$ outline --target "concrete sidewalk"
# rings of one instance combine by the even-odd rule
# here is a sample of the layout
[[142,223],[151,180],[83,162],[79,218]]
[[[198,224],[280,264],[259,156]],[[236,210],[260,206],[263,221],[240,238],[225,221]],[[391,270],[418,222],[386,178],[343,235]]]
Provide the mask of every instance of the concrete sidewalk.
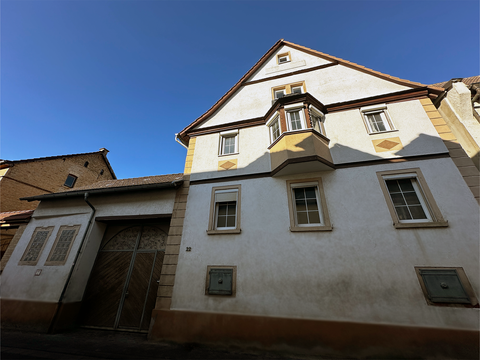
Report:
[[59,334],[43,334],[23,332],[16,330],[2,329],[1,336],[1,359],[39,359],[63,360],[98,359],[213,359],[313,359],[313,357],[296,356],[271,352],[233,348],[225,348],[192,344],[159,343],[147,342],[147,334],[141,333],[120,332],[86,329],[77,329],[73,331]]

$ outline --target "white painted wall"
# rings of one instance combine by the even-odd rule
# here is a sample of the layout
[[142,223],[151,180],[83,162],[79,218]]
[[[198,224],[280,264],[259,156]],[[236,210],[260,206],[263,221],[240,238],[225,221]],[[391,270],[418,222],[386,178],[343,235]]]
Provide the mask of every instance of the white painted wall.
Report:
[[[393,123],[395,131],[373,134],[367,132],[363,116],[359,109],[337,112],[326,115],[325,126],[326,135],[330,140],[331,153],[335,164],[373,160],[381,158],[391,158],[441,153],[449,152],[428,117],[419,100],[411,100],[402,102],[387,104],[387,111]],[[376,152],[372,142],[374,140],[391,138],[399,137],[403,145],[403,149],[395,151]]]
[[[445,158],[432,160],[363,167],[358,167],[313,174],[303,174],[281,178],[266,178],[190,186],[181,248],[192,247],[191,252],[180,251],[171,309],[184,310],[374,323],[382,323],[449,328],[478,329],[478,309],[436,307],[427,305],[415,273],[414,266],[463,266],[477,296],[480,295],[478,254],[479,207],[451,159]],[[413,168],[420,168],[443,216],[449,223],[449,228],[407,229],[395,229],[376,175],[377,171]],[[334,228],[332,232],[290,233],[289,226],[286,180],[310,178],[322,176],[329,214]],[[206,235],[212,187],[241,183],[241,235]],[[204,291],[207,265],[237,265],[237,292],[235,297],[205,296]]]
[[[240,129],[238,135],[238,154],[219,156],[220,137],[219,133],[205,135],[197,137],[192,166],[191,180],[216,177],[229,176],[248,174],[266,172],[270,172],[270,155],[267,148],[270,144],[269,135],[269,129],[263,125],[262,126]],[[237,169],[224,171],[217,171],[218,167],[218,161],[237,159]]]
[[409,88],[342,65],[337,65],[323,69],[241,87],[224,105],[205,121],[195,128],[202,128],[264,116],[272,104],[272,97],[271,88],[301,81],[305,81],[307,91],[324,104],[336,103],[411,89]]
[[[326,115],[325,125],[326,135],[330,140],[330,151],[335,164],[422,155],[428,154],[447,153],[448,151],[432,124],[419,100],[413,100],[387,104],[387,111],[394,125],[395,131],[376,134],[369,134],[366,129],[363,116],[359,109],[331,113]],[[263,125],[239,130],[239,154],[224,156],[219,156],[220,133],[197,136],[192,166],[191,180],[195,180],[267,172],[271,170],[270,156],[268,148],[270,141],[268,127]],[[404,148],[400,150],[381,152],[377,153],[371,140],[386,139],[399,136]],[[218,161],[236,159],[238,162],[236,170],[218,171]]]
[[[1,298],[9,299],[54,302],[58,301],[84,234],[92,209],[80,198],[67,198],[50,201],[42,201],[34,212],[31,220],[18,243],[1,276]],[[155,214],[172,214],[176,190],[171,189],[138,193],[128,193],[113,195],[91,195],[89,200],[96,209],[95,217],[106,216],[142,215]],[[67,302],[80,301],[106,227],[103,223],[95,223],[86,240],[84,253],[80,256],[74,280],[69,288],[65,299]],[[60,226],[67,225],[80,225],[81,227],[72,247],[65,265],[61,266],[44,266],[45,262],[53,245]],[[55,227],[40,256],[36,266],[17,265],[30,241],[35,228],[40,226],[55,226]],[[43,270],[40,276],[34,276],[37,269]]]
[[[271,56],[260,69],[257,70],[247,81],[253,81],[262,79],[282,74],[310,68],[331,63],[331,61],[315,56],[306,53],[284,45]],[[277,55],[282,54],[290,51],[291,58],[291,62],[278,65],[277,62]]]

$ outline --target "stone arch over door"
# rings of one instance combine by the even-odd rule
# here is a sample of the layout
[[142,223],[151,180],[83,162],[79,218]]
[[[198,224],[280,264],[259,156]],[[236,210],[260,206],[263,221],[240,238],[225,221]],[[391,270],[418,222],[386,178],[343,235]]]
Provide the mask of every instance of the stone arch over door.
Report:
[[106,231],[86,288],[82,304],[82,309],[79,321],[82,326],[117,329],[143,331],[147,331],[149,326],[152,311],[155,305],[157,290],[166,247],[167,233],[155,224],[143,224],[125,227],[112,235],[110,231]]

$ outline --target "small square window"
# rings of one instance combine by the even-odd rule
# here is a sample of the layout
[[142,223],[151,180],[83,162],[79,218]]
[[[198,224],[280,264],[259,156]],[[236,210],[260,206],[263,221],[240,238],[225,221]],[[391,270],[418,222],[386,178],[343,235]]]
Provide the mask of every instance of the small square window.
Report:
[[274,91],[274,98],[277,99],[281,98],[285,96],[286,92],[285,88],[281,89],[278,89]]
[[312,180],[294,181],[287,181],[287,188],[289,192],[289,198],[288,198],[290,214],[290,231],[320,231],[332,229],[328,214],[326,207],[326,203],[321,179],[310,179]]
[[216,295],[231,296],[235,296],[236,290],[236,266],[207,266],[207,274],[205,292],[206,295]]
[[286,53],[284,53],[277,55],[277,62],[279,65],[285,63],[289,62],[291,61],[290,57],[290,53],[288,52]]
[[416,272],[428,304],[433,305],[439,305],[454,304],[461,305],[465,304],[470,305],[478,305],[478,301],[465,273],[463,268],[449,268],[415,267]]
[[420,169],[412,169],[410,170],[402,170],[377,172],[378,177],[383,191],[386,198],[388,207],[396,228],[415,227],[434,227],[449,226],[443,218],[424,179]]
[[220,147],[219,154],[222,155],[229,155],[238,153],[238,130],[234,130],[236,131],[232,131],[224,132],[220,133]]
[[291,93],[294,94],[302,94],[303,92],[303,86],[293,86],[295,87],[291,87]]
[[210,215],[209,228],[207,231],[208,234],[231,233],[240,233],[240,185],[234,186],[218,187],[212,189],[212,199]]
[[72,188],[74,185],[77,179],[77,177],[73,175],[69,174],[67,177],[66,182],[65,180],[64,186],[66,186]]
[[387,132],[395,130],[391,121],[387,113],[387,109],[386,105],[377,105],[361,108],[360,110],[363,116],[367,130],[371,134],[385,132]]
[[38,227],[35,229],[31,239],[18,265],[36,265],[38,261],[40,255],[54,228],[54,225],[49,227]]

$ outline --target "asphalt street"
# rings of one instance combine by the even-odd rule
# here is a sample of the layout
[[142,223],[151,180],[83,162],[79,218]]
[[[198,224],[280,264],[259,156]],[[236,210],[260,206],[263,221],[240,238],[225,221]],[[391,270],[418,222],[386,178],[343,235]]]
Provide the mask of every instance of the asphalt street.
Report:
[[1,331],[1,359],[30,359],[41,360],[45,359],[56,360],[119,359],[236,359],[315,359],[311,357],[250,349],[213,346],[194,344],[180,344],[165,342],[148,342],[146,333],[119,332],[88,329],[77,329],[73,331],[56,334],[42,334],[5,329]]

